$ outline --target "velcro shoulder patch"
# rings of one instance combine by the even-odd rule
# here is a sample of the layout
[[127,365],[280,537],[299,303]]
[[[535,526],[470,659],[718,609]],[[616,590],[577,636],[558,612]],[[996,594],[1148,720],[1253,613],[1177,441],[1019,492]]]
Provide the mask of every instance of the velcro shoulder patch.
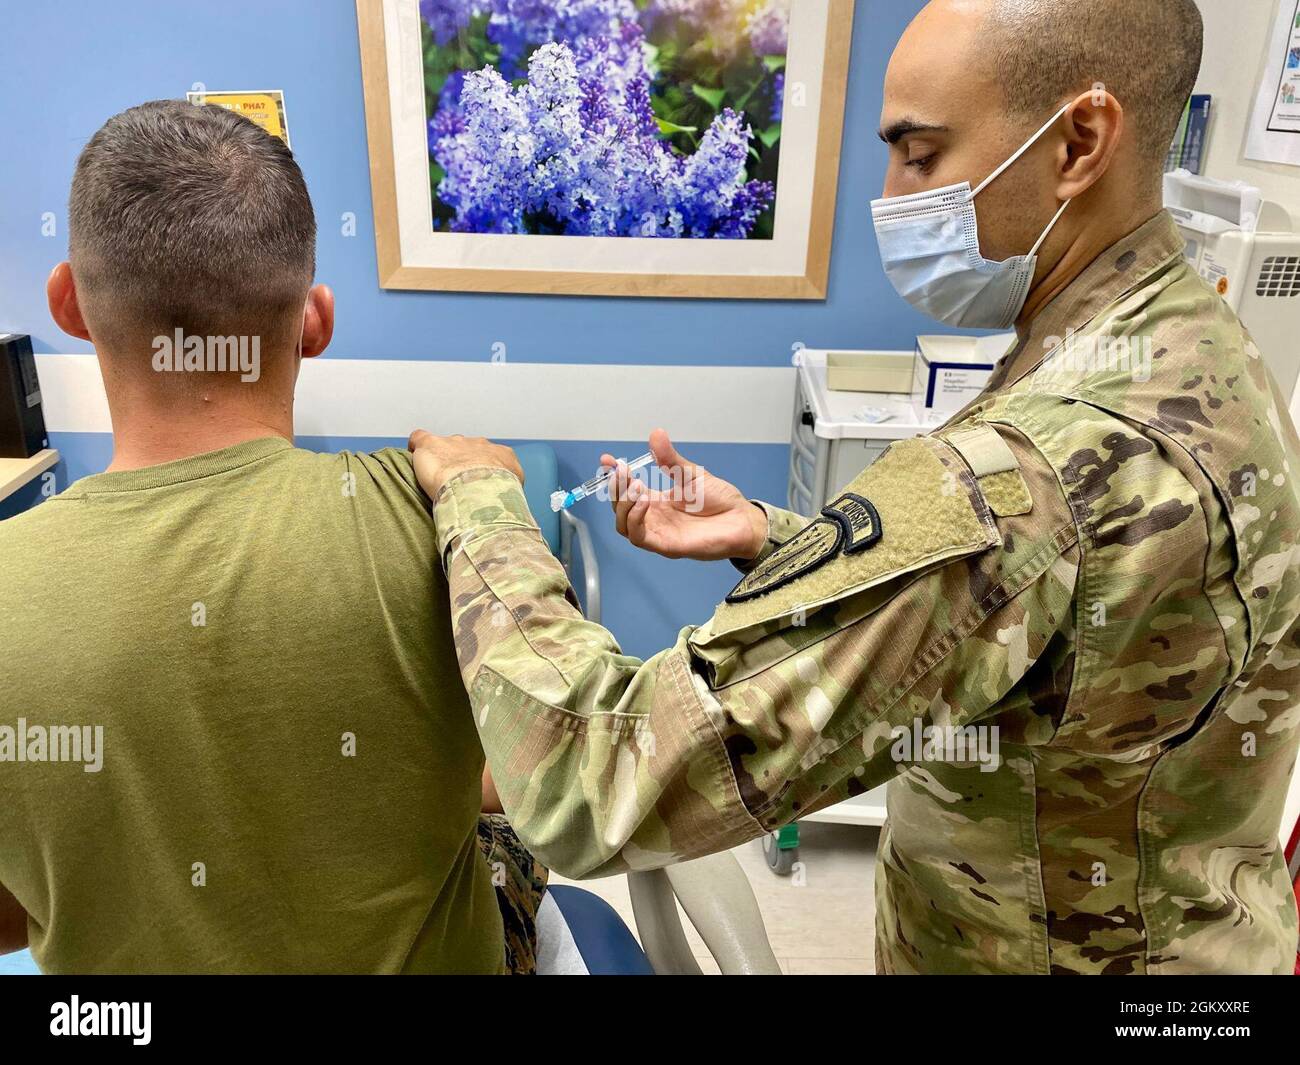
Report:
[[939,438],[919,438],[896,443],[857,479],[809,527],[782,546],[743,579],[699,636],[702,644],[730,632],[799,614],[962,556],[979,553],[1002,542],[985,500],[958,453]]
[[994,514],[1001,517],[1019,516],[1032,512],[1032,499],[1021,471],[1019,461],[1005,439],[989,424],[965,425],[944,434],[943,438],[960,454],[979,483],[979,487]]

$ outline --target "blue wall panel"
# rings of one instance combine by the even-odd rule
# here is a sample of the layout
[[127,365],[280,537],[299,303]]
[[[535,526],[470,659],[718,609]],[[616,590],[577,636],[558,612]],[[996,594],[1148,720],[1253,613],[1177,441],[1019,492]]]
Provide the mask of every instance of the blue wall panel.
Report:
[[[75,159],[84,142],[111,114],[146,99],[181,96],[198,81],[210,89],[283,88],[294,146],[314,198],[320,226],[318,279],[335,287],[339,325],[330,354],[350,358],[487,360],[497,342],[506,343],[508,359],[537,362],[775,366],[788,364],[792,346],[910,348],[915,334],[934,328],[897,299],[880,270],[868,205],[881,188],[886,156],[876,137],[882,79],[891,48],[923,0],[862,0],[857,8],[829,300],[822,302],[644,300],[387,292],[378,288],[355,12],[350,0],[234,0],[218,5],[160,3],[156,0],[63,0],[55,4],[24,5],[5,16],[5,61],[0,64],[0,139],[8,155],[0,173],[0,330],[31,333],[37,352],[86,352],[89,346],[60,334],[45,307],[44,283],[50,269],[66,256],[66,199]],[[681,624],[702,621],[734,579],[728,567],[665,562],[633,551],[617,539],[597,506],[589,512],[605,565],[608,621],[629,652],[646,655],[671,642]],[[780,500],[785,490],[786,448],[773,446],[694,446],[682,440],[682,449],[757,495]],[[55,433],[52,443],[64,453],[58,485],[103,468],[112,451],[102,434]],[[576,483],[590,474],[595,456],[612,441],[557,445],[565,475]],[[305,446],[375,448],[388,441],[312,440]],[[40,497],[30,489],[0,508],[2,518]],[[356,237],[343,236],[343,216],[356,217]],[[643,443],[614,444],[618,453],[640,454]],[[719,395],[719,403],[745,403],[745,395]]]

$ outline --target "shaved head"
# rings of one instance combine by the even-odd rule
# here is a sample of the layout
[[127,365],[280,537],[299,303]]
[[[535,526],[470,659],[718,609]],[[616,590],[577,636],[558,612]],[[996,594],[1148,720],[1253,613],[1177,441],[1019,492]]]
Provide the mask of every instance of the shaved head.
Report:
[[888,199],[967,184],[978,191],[978,236],[981,255],[997,263],[1037,248],[1035,279],[1021,318],[1030,320],[1107,248],[1151,220],[1163,209],[1163,168],[1178,122],[1197,81],[1205,31],[1195,0],[930,0],[911,22],[894,49],[885,80],[879,131],[889,150],[882,195]]
[[1031,122],[1044,121],[1055,108],[1100,83],[1119,101],[1131,126],[1140,155],[1149,162],[1164,161],[1199,73],[1203,46],[1203,20],[1194,0],[986,0],[987,16],[980,31],[1009,109]]

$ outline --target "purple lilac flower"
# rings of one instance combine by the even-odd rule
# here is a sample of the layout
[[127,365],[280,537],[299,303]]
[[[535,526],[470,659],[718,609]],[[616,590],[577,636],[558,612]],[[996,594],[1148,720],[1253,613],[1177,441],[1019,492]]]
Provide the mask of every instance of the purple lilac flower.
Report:
[[439,141],[445,137],[454,136],[464,130],[465,126],[464,118],[460,110],[460,98],[466,75],[464,71],[454,71],[447,78],[439,95],[438,109],[433,117],[428,123],[428,139],[429,151],[432,156]]
[[[582,124],[587,130],[620,135],[625,131],[648,137],[657,136],[658,128],[650,101],[650,73],[647,67],[644,34],[637,22],[620,24],[615,36],[586,38],[571,49],[582,97],[580,102]],[[437,159],[439,142],[446,138],[453,138],[467,129],[467,123],[461,109],[461,99],[466,77],[465,72],[455,72],[449,77],[440,93],[437,112],[428,124],[429,151]],[[540,62],[535,80],[553,83],[555,55],[548,53]]]
[[469,24],[473,17],[485,10],[486,0],[420,0],[420,14],[429,26],[435,43],[440,47],[446,46],[460,34]]
[[614,36],[598,36],[584,39],[572,47],[579,77],[584,85],[590,125],[594,126],[602,112],[606,110],[619,117],[630,115],[645,135],[654,136],[658,129],[650,102],[649,90],[651,75],[647,65],[644,33],[636,22],[621,24]]
[[465,78],[467,72],[458,70],[452,72],[447,78],[439,95],[439,109],[458,108]]
[[753,53],[759,57],[774,56],[784,56],[788,53],[790,6],[790,0],[766,0],[762,7],[754,11],[747,21],[746,27]]
[[785,84],[785,71],[779,71],[773,81],[773,103],[769,121],[775,123],[783,122]]
[[428,143],[430,155],[435,156],[439,144],[443,139],[456,136],[464,131],[466,127],[464,117],[459,108],[452,107],[440,109],[428,123]]
[[437,194],[455,213],[454,230],[481,233],[557,232],[569,235],[745,238],[774,199],[771,184],[746,180],[746,164],[752,133],[741,115],[729,110],[716,117],[693,156],[681,157],[659,138],[649,103],[649,78],[644,72],[620,82],[608,79],[608,64],[619,62],[619,48],[641,45],[637,35],[624,35],[620,26],[619,37],[588,40],[575,51],[566,44],[548,43],[531,55],[526,83],[514,88],[492,67],[467,75],[461,95],[461,128],[449,123],[441,133],[430,128],[433,156],[446,172]]
[[527,54],[533,48],[544,44],[561,42],[575,44],[587,38],[616,36],[622,24],[637,22],[637,12],[634,0],[491,0],[491,14],[488,27],[488,38],[501,46],[501,66],[503,73],[512,78],[523,73]]
[[774,190],[768,182],[746,182],[745,167],[752,131],[745,125],[743,116],[728,108],[717,117],[706,133],[697,152],[686,160],[680,185],[678,206],[683,212],[686,228],[694,234],[705,234],[734,239],[747,237],[762,212],[772,201]]

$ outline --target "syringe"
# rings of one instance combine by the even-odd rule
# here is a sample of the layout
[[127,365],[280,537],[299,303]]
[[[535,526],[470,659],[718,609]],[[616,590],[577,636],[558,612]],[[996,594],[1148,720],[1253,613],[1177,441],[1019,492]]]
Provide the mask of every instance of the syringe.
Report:
[[[590,480],[568,492],[558,491],[553,493],[551,497],[552,511],[557,512],[569,509],[584,499],[598,492],[612,481],[617,469],[610,468]],[[628,464],[627,468],[629,476],[654,464],[655,460],[653,453],[649,453]]]

